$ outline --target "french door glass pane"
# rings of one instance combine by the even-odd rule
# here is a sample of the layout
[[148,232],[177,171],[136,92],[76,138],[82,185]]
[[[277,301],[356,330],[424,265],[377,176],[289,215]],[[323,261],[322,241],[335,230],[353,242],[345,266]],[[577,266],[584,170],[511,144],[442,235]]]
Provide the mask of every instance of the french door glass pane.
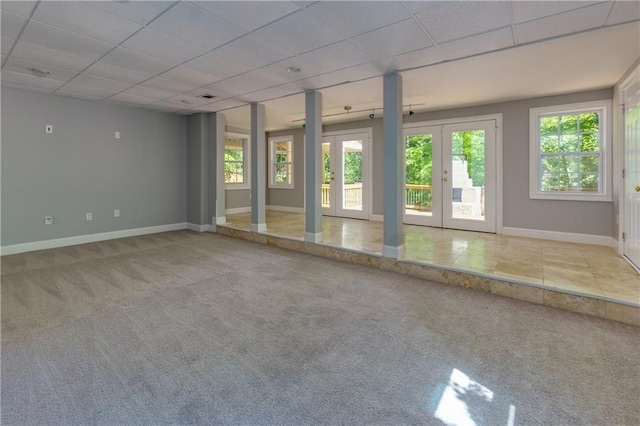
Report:
[[433,134],[419,134],[405,137],[405,214],[429,216],[433,216],[432,188],[433,178],[432,174],[433,162]]
[[342,185],[343,183],[343,209],[356,210],[363,210],[362,198],[363,188],[363,141],[359,140],[351,140],[341,142],[342,149],[343,173]]
[[331,148],[331,143],[322,143],[323,167],[322,190],[322,208],[329,208],[331,205],[330,195],[331,169],[331,158],[330,154]]
[[452,163],[450,167],[450,175],[452,191],[452,217],[456,219],[485,220],[485,214],[485,130],[466,130],[452,132]]

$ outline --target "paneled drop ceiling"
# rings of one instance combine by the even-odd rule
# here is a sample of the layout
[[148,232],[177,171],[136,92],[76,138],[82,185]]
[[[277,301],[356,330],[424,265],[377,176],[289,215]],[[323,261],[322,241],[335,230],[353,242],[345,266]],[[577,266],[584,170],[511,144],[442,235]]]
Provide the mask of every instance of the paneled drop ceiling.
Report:
[[[379,108],[382,104],[381,75],[397,69],[404,77],[404,103],[421,104],[415,110],[453,107],[612,86],[640,54],[640,1],[515,1],[511,2],[471,1],[339,1],[203,1],[199,2],[115,1],[63,2],[53,1],[1,1],[1,23],[2,85],[100,102],[113,102],[156,110],[186,114],[202,111],[226,111],[229,125],[248,127],[248,102],[265,102],[268,129],[292,127],[304,114],[303,91],[318,88],[324,95],[324,114],[341,112],[346,104],[356,109]],[[49,72],[44,78],[33,75],[33,69]],[[339,116],[326,121],[345,119]],[[298,67],[300,72],[286,71]]]

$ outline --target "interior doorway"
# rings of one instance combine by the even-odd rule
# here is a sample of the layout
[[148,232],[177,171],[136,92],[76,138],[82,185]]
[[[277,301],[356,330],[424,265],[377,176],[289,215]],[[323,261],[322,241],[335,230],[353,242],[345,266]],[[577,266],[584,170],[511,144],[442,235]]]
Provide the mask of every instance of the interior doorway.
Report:
[[404,133],[405,181],[405,199],[404,222],[410,224],[495,233],[497,224],[496,213],[497,209],[496,168],[497,163],[496,134],[497,120],[482,120],[480,121],[463,121],[444,124],[419,126],[406,129]]
[[322,207],[323,215],[362,219],[368,219],[370,211],[370,169],[369,165],[370,159],[370,133],[366,131],[359,131],[355,132],[329,133],[323,135],[322,150],[323,173],[322,180]]

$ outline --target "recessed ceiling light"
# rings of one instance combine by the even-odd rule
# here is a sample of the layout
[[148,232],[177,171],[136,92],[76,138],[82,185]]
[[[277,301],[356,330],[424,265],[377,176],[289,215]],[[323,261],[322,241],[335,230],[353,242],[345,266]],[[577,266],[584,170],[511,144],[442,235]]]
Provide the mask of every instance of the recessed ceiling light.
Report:
[[51,71],[34,68],[28,68],[29,72],[30,70],[32,74],[37,77],[43,78],[52,73],[51,72]]
[[299,73],[301,72],[301,68],[296,66],[290,66],[286,68],[286,71],[290,73]]

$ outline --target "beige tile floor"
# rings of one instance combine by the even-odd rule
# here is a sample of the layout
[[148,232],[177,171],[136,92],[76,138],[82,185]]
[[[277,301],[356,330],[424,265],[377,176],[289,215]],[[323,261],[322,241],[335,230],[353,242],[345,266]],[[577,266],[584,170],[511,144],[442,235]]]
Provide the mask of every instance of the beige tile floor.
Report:
[[[405,239],[405,252],[402,259],[456,268],[548,287],[640,304],[640,275],[611,248],[607,247],[501,235],[409,225],[404,225]],[[383,231],[381,222],[376,222],[323,216],[323,243],[371,253],[381,253]],[[304,214],[267,211],[267,233],[285,237],[302,239],[304,235]],[[250,229],[250,213],[227,215],[227,225],[241,229]]]

